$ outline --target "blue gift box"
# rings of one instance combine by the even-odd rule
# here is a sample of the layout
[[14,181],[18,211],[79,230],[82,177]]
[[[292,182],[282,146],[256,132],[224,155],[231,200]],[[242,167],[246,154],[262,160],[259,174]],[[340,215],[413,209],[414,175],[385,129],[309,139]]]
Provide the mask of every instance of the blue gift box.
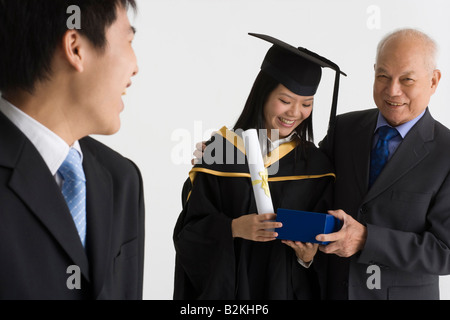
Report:
[[328,244],[328,242],[320,242],[315,239],[318,234],[327,234],[339,231],[341,227],[341,221],[333,216],[328,214],[293,210],[283,209],[278,209],[276,221],[282,223],[284,227],[276,229],[278,235],[278,239],[324,244]]

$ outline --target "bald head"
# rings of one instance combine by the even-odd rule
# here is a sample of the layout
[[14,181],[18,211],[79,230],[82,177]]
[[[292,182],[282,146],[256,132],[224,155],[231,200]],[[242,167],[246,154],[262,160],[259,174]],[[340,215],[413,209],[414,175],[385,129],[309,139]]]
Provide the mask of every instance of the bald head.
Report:
[[411,29],[404,29],[395,32],[385,37],[378,46],[377,59],[375,66],[374,98],[375,103],[383,116],[391,126],[398,126],[414,119],[422,113],[427,107],[431,97],[436,91],[441,75],[440,71],[436,69],[436,44],[430,37],[419,31]]
[[431,73],[437,68],[437,59],[438,47],[436,42],[426,34],[416,29],[400,29],[385,36],[378,45],[377,52],[376,63],[378,63],[380,56],[383,52],[386,49],[393,46],[399,47],[400,46],[408,46],[422,55],[427,70]]

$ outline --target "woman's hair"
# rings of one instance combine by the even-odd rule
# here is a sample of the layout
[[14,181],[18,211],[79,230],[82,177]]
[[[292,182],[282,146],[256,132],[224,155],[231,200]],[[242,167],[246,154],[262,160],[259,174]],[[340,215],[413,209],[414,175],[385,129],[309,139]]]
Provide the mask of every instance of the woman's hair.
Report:
[[[272,91],[276,89],[279,84],[276,80],[262,71],[258,75],[254,83],[244,108],[235,125],[234,126],[234,130],[240,129],[244,130],[253,129],[265,129],[264,107]],[[312,114],[293,130],[297,132],[301,145],[306,146],[308,142],[313,142],[312,113]]]

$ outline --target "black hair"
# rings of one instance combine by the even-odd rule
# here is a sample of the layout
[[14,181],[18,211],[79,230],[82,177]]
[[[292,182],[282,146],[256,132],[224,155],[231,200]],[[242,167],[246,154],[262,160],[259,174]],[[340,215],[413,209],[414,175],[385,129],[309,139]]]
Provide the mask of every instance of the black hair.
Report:
[[86,37],[100,52],[107,46],[106,31],[117,19],[117,10],[120,6],[126,9],[132,7],[135,11],[137,7],[135,0],[0,0],[0,91],[5,92],[12,90],[20,89],[32,92],[37,81],[48,80],[52,73],[51,64],[56,49],[67,30],[67,21],[71,15],[67,11],[72,4],[80,7],[81,28],[77,31]]
[[[243,110],[236,123],[234,126],[234,130],[240,129],[245,130],[253,128],[254,129],[265,129],[264,106],[267,101],[269,96],[276,87],[280,84],[274,78],[262,71],[260,71],[254,83]],[[305,147],[309,144],[306,142],[313,142],[312,112],[311,115],[295,128],[299,138],[300,144]]]

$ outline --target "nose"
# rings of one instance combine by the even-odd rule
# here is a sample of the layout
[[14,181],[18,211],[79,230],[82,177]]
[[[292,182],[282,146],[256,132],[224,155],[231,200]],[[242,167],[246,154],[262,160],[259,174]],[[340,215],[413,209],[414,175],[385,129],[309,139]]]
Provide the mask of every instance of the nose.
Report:
[[290,117],[298,117],[300,114],[301,113],[300,106],[298,103],[292,103],[290,108],[287,110],[286,114]]
[[299,103],[294,103],[288,111],[287,114],[290,118],[299,120],[303,120],[307,117],[308,111],[306,107],[304,107],[302,103],[298,102]]
[[390,97],[401,96],[402,94],[401,85],[399,81],[394,79],[388,83],[386,88],[386,92]]
[[136,61],[135,67],[133,71],[132,77],[136,76],[139,72],[139,67]]
[[134,66],[133,69],[132,77],[136,76],[139,73],[138,60],[135,52],[133,48],[132,53],[132,62]]

